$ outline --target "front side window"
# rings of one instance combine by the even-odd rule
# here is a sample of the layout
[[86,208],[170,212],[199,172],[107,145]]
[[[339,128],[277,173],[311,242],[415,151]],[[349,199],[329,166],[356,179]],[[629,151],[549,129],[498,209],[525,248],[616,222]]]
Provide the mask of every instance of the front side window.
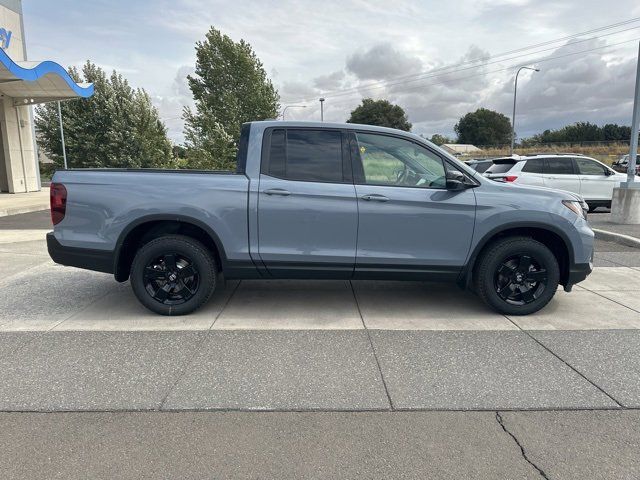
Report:
[[596,162],[592,160],[580,158],[576,158],[576,162],[578,170],[581,175],[587,175],[602,176],[606,174],[605,167]]
[[569,175],[574,174],[573,165],[572,159],[568,157],[564,157],[560,158],[549,158],[545,160],[544,170],[546,174],[552,175],[565,174]]
[[356,133],[357,145],[364,173],[364,180],[366,184],[425,188],[446,188],[446,178],[445,167],[441,158],[427,149],[410,141],[390,136],[365,133]]
[[272,131],[269,152],[268,174],[283,179],[300,181],[342,183],[343,179],[342,152],[342,135],[340,131],[326,130],[294,129],[277,129]]

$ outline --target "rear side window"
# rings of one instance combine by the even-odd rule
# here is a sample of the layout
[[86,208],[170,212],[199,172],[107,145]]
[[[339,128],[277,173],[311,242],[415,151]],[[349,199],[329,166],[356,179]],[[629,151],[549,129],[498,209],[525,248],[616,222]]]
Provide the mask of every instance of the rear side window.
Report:
[[552,175],[555,174],[574,174],[573,161],[569,156],[565,158],[549,158],[545,159],[544,169],[544,173]]
[[268,174],[279,178],[300,181],[341,183],[343,179],[342,152],[342,135],[340,131],[325,130],[289,129],[277,129],[271,132],[271,139],[269,151]]
[[495,163],[488,169],[487,169],[485,173],[492,174],[496,174],[505,173],[509,171],[510,171],[515,164],[515,162],[511,162],[507,163]]
[[535,173],[540,174],[544,173],[544,163],[543,159],[528,159],[522,169],[522,172]]

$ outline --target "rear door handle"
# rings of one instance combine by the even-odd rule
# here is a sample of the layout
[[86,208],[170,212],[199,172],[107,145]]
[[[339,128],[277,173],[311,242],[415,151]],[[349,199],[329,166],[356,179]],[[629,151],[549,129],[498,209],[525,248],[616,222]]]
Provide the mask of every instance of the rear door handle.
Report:
[[390,199],[389,198],[383,195],[377,194],[369,194],[362,196],[361,199],[367,201],[371,201],[386,202]]
[[267,189],[262,192],[268,195],[272,195],[289,196],[291,193],[289,191],[279,188],[275,188],[271,189]]

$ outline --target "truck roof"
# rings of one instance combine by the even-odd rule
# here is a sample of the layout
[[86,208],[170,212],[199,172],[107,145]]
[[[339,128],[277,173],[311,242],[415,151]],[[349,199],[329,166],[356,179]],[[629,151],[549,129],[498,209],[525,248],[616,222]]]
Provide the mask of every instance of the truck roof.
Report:
[[305,127],[343,129],[361,130],[392,133],[400,133],[418,138],[423,141],[428,139],[418,136],[409,132],[399,130],[391,128],[370,125],[349,123],[339,123],[310,121],[290,121],[267,120],[263,121],[259,121],[249,122],[252,124],[260,125],[264,128],[275,127]]

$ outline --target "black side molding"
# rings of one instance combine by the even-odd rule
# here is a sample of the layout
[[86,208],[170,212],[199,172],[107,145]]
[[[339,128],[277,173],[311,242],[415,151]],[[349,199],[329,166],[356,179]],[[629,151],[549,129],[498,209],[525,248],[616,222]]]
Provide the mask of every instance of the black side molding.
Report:
[[114,273],[114,251],[88,249],[64,246],[59,243],[52,232],[46,235],[48,252],[53,261],[59,264],[106,273]]

